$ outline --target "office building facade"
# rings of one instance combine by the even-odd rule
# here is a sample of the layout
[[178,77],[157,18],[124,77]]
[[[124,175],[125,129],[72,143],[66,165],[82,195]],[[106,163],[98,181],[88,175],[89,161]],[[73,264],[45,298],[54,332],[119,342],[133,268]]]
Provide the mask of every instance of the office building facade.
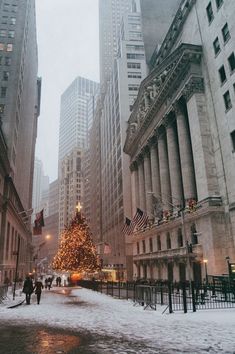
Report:
[[[228,274],[228,264],[235,261],[234,232],[234,180],[235,168],[233,156],[234,148],[234,118],[235,95],[234,91],[235,47],[235,37],[233,21],[235,8],[233,1],[184,1],[180,6],[159,51],[153,55],[151,61],[154,68],[141,85],[137,100],[129,119],[127,137],[124,149],[131,159],[130,166],[132,173],[132,203],[133,213],[137,206],[148,214],[151,223],[143,229],[136,230],[132,238],[134,257],[134,274],[138,277],[157,279],[167,279],[175,281],[191,280],[200,281],[206,277],[206,268],[211,275]],[[139,102],[145,102],[143,107]]]
[[3,192],[5,203],[1,213],[0,263],[1,276],[2,280],[7,279],[13,281],[17,251],[19,254],[19,263],[18,276],[22,278],[31,266],[31,246],[30,213],[32,205],[32,195],[34,160],[35,143],[37,130],[37,121],[40,110],[40,98],[41,80],[37,78],[37,45],[36,38],[35,5],[34,1],[25,0],[20,2],[11,0],[0,2],[0,20],[1,24],[0,37],[0,73],[1,77],[0,98],[0,111],[2,132],[6,143],[7,156],[10,166],[10,171],[4,176],[4,187]]

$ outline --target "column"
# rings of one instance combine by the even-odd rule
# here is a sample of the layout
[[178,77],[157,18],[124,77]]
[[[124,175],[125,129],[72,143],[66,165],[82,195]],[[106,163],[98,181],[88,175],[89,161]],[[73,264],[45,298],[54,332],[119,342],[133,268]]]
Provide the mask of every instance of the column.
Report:
[[171,199],[170,177],[168,159],[165,130],[161,134],[158,139],[159,157],[160,178],[161,188],[161,197],[163,206],[163,210],[167,210],[171,209],[172,200]]
[[205,97],[204,93],[195,93],[188,99],[187,103],[188,117],[191,134],[193,156],[196,173],[196,184],[197,188],[198,200],[202,200],[218,193],[219,195],[219,190],[215,163],[214,158],[214,153],[212,140],[210,126],[208,116],[206,109]]
[[131,188],[132,206],[132,216],[134,216],[136,212],[137,207],[139,204],[139,190],[138,185],[139,181],[138,176],[138,165],[136,161],[132,163],[130,168],[131,170]]
[[150,155],[151,167],[152,185],[152,190],[153,194],[156,198],[160,198],[161,192],[160,183],[159,164],[158,147],[156,143],[157,142],[152,141],[150,145]]
[[152,197],[152,187],[151,172],[150,157],[149,148],[145,148],[144,161],[144,173],[145,187],[146,205],[146,211],[151,220],[152,219],[153,219]]
[[191,198],[196,198],[196,192],[195,177],[193,161],[192,152],[191,146],[190,135],[187,124],[187,117],[183,109],[182,105],[179,103],[174,106],[175,112],[177,120],[177,124],[178,136],[180,156],[181,168],[182,177],[183,185],[184,199],[187,200]]
[[176,131],[175,127],[171,119],[166,126],[167,140],[168,155],[169,163],[170,181],[171,187],[172,202],[174,206],[184,205],[183,204],[183,197],[182,182],[181,169],[179,157],[179,151],[177,138]]
[[138,177],[139,189],[139,206],[141,210],[146,210],[145,190],[144,173],[144,168],[143,159],[142,155],[139,159],[138,164]]

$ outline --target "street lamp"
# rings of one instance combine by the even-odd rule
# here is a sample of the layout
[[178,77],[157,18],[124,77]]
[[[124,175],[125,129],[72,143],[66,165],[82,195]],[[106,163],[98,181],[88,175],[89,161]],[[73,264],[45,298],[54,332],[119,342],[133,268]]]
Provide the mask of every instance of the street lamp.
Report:
[[230,257],[228,256],[225,258],[227,262],[228,270],[229,279],[230,279],[231,273],[230,259]]
[[208,277],[207,266],[208,260],[207,259],[203,259],[204,267],[205,265],[205,270],[206,284],[208,284]]

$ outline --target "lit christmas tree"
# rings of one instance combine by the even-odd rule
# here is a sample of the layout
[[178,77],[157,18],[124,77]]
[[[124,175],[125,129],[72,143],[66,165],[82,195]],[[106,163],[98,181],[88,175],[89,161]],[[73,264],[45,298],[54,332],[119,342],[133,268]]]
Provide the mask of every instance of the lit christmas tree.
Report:
[[53,260],[52,264],[52,268],[56,270],[64,271],[77,272],[81,273],[85,272],[92,273],[100,270],[100,262],[94,245],[91,238],[91,234],[87,224],[84,217],[82,217],[79,207],[74,218],[72,220],[69,226],[68,225],[62,233],[59,247],[58,251]]

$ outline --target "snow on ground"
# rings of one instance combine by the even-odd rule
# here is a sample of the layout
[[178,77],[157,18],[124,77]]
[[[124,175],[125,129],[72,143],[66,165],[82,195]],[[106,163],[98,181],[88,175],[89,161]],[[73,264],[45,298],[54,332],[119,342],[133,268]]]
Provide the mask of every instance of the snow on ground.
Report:
[[115,299],[107,295],[80,288],[53,288],[53,291],[44,291],[42,295],[41,304],[37,306],[35,295],[33,296],[31,305],[23,305],[13,309],[8,309],[0,304],[0,320],[14,320],[14,324],[22,324],[22,320],[29,324],[42,324],[50,326],[75,330],[87,330],[94,334],[111,336],[121,339],[143,341],[158,348],[168,349],[179,353],[200,353],[204,352],[215,353],[231,353],[235,354],[235,309],[198,311],[195,313],[190,312],[186,314],[181,313],[167,314],[169,313],[162,314],[165,308],[158,305],[157,311],[151,310],[145,310],[140,306],[136,306],[130,301]]

